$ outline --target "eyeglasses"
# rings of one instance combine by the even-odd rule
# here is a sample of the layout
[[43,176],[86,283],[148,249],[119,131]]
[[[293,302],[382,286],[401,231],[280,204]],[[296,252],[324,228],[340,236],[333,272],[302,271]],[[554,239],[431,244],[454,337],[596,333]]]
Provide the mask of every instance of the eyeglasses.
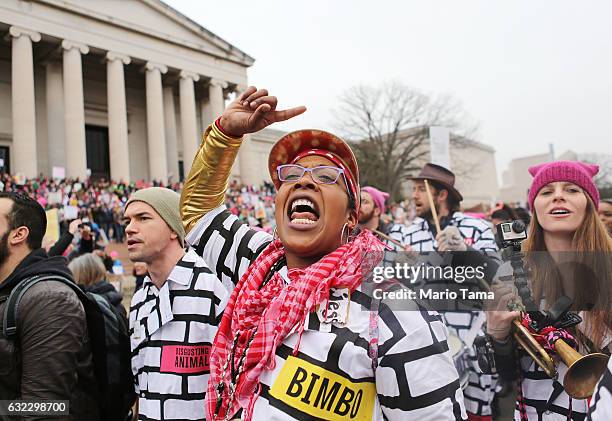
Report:
[[296,164],[285,164],[277,167],[277,171],[278,177],[281,182],[297,182],[303,177],[306,172],[310,172],[314,182],[318,184],[335,184],[341,174],[344,178],[346,185],[348,185],[342,168],[331,166],[319,166],[311,168],[306,168]]

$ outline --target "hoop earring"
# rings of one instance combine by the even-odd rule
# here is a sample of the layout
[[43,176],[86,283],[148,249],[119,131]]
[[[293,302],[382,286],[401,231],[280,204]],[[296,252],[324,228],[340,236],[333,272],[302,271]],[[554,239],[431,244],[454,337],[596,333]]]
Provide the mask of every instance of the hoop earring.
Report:
[[273,240],[274,240],[278,239],[277,230],[276,226],[275,225],[273,232],[273,237],[272,235]]
[[[341,244],[343,245],[347,243],[349,238],[348,225],[348,223],[345,223],[342,228],[340,239],[341,240]],[[347,230],[347,242],[343,241],[344,236],[344,232],[346,228]]]

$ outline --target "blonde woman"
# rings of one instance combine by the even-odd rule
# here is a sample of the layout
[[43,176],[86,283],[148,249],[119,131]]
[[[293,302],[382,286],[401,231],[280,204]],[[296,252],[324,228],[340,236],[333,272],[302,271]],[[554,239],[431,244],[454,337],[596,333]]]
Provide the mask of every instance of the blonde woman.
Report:
[[[570,331],[582,353],[598,351],[609,354],[610,332],[612,321],[610,286],[612,244],[597,214],[599,194],[592,179],[598,171],[598,166],[570,161],[558,161],[529,168],[530,172],[534,177],[529,193],[529,200],[533,214],[528,237],[521,248],[528,253],[526,262],[531,272],[532,294],[535,302],[548,309],[563,295],[573,298],[573,310],[580,312],[583,321]],[[521,353],[517,372],[515,346],[510,337],[511,323],[520,313],[505,311],[513,293],[508,286],[502,288],[497,311],[488,312],[487,331],[493,337],[497,363],[502,377],[513,371],[510,361],[514,363],[514,372],[520,375],[520,388],[514,416],[515,420],[584,420],[588,409],[588,400],[571,399],[563,389],[562,385],[568,368],[560,360],[557,367],[559,375],[557,379],[548,378],[531,357]]]
[[122,302],[123,297],[121,293],[116,290],[114,286],[107,281],[106,276],[106,269],[101,259],[97,256],[91,253],[86,253],[72,260],[68,266],[74,276],[75,282],[83,288],[86,292],[90,292],[98,294],[104,297],[125,316],[127,314]]

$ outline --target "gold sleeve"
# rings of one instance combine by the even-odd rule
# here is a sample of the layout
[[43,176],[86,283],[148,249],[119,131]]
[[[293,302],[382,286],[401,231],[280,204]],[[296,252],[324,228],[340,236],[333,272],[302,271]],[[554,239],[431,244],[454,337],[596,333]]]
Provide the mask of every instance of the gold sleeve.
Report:
[[193,161],[189,174],[185,180],[180,200],[180,209],[182,222],[187,234],[200,218],[210,211],[224,203],[225,196],[232,167],[243,138],[235,138],[225,135],[213,123],[208,127],[203,136],[203,140]]

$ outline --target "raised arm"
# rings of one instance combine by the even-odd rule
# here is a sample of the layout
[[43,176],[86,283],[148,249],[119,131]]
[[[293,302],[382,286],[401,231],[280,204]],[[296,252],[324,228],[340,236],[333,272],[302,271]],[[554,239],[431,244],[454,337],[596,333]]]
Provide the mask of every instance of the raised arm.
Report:
[[244,135],[256,132],[276,122],[287,120],[303,113],[307,108],[300,107],[279,111],[275,110],[278,102],[276,97],[269,95],[267,90],[251,86],[225,109],[222,116],[205,131],[201,145],[195,157],[189,174],[185,182],[181,196],[180,204],[182,220],[187,234],[200,219],[210,211],[223,204],[231,169]]

